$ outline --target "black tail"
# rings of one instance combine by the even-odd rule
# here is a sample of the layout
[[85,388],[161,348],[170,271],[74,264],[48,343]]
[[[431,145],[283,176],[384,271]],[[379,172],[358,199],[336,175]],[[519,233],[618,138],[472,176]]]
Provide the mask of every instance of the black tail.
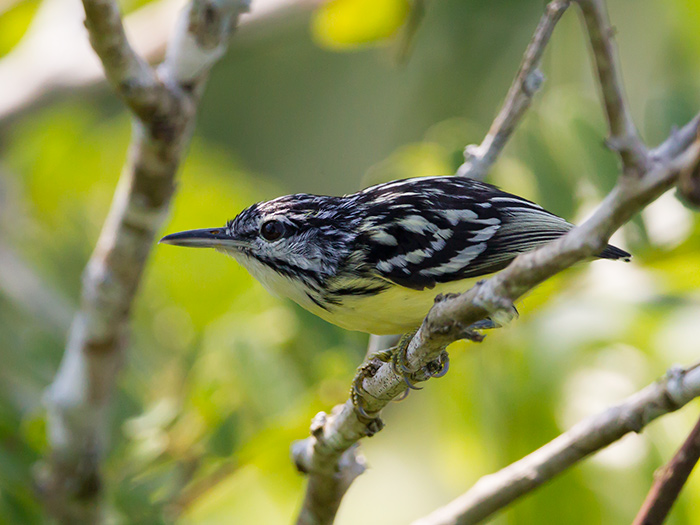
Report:
[[631,258],[631,254],[621,249],[611,245],[609,245],[596,257],[614,260],[622,260],[625,262],[630,262]]

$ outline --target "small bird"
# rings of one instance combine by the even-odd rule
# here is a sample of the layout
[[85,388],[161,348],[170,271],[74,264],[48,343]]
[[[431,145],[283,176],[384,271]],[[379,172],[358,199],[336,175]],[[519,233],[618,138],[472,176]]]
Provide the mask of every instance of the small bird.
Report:
[[[466,292],[477,278],[504,268],[518,255],[558,238],[572,229],[573,225],[529,200],[504,192],[492,185],[464,177],[440,176],[406,179],[376,185],[355,193],[339,197],[304,194],[289,195],[251,205],[223,227],[185,231],[162,237],[161,243],[193,247],[211,247],[232,256],[273,294],[290,298],[304,308],[329,322],[346,329],[376,334],[397,334],[415,330],[429,311],[437,294]],[[629,261],[630,254],[609,244],[597,257]]]

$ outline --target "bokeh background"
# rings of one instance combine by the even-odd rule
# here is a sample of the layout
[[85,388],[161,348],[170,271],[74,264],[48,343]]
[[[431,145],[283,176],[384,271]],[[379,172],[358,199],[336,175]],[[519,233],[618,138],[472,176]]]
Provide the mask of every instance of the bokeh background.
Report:
[[[501,103],[545,2],[440,0],[430,2],[415,34],[405,28],[411,5],[404,0],[336,0],[322,7],[287,8],[242,27],[229,53],[212,74],[171,213],[161,233],[220,225],[253,202],[293,192],[343,193],[393,178],[454,173],[466,144],[481,141]],[[289,462],[289,443],[306,436],[311,416],[345,400],[354,371],[364,355],[368,336],[336,329],[284,300],[271,297],[236,263],[215,252],[156,246],[133,312],[131,343],[112,406],[110,451],[103,468],[109,523],[289,523],[300,505],[304,481]],[[450,374],[385,410],[386,429],[361,445],[371,467],[351,488],[338,514],[338,524],[402,524],[456,498],[479,478],[536,449],[585,416],[596,413],[660,377],[674,363],[691,364],[700,358],[700,220],[670,192],[643,212],[613,240],[635,254],[632,264],[601,262],[576,267],[545,283],[520,303],[520,320],[489,335],[483,344],[453,344]],[[104,82],[45,85],[43,95],[0,116],[0,523],[41,523],[46,520],[32,487],[33,468],[47,451],[42,393],[58,367],[68,325],[79,296],[81,274],[106,214],[128,146],[131,122],[123,107]],[[572,221],[581,221],[613,185],[619,171],[616,156],[604,147],[605,126],[577,13],[571,8],[557,28],[542,65],[547,83],[487,180],[536,201]],[[700,110],[700,5],[694,0],[609,0],[629,98],[643,137],[653,145]],[[698,416],[696,402],[578,466],[500,514],[492,523],[614,524],[628,522],[641,504],[656,468],[671,456]],[[47,60],[39,46],[33,56],[21,47],[45,10],[79,14],[74,0],[7,0],[0,4],[0,101],[25,88],[25,76]],[[674,525],[700,523],[700,476],[694,476],[668,520]],[[70,53],[69,41],[60,39],[50,46],[58,58]],[[144,0],[122,2],[126,13],[149,7]]]

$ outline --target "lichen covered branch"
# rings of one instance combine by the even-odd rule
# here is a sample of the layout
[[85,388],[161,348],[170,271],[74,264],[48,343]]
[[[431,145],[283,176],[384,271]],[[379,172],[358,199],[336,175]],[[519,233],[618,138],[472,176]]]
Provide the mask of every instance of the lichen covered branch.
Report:
[[[80,307],[72,323],[64,356],[57,375],[45,395],[51,458],[38,480],[48,507],[61,522],[94,522],[99,514],[97,499],[100,489],[99,465],[105,449],[108,405],[124,357],[131,308],[157,232],[166,216],[174,190],[176,174],[192,130],[196,110],[206,73],[221,55],[221,51],[211,54],[199,51],[202,30],[192,21],[198,8],[210,4],[219,6],[210,12],[212,33],[207,50],[213,43],[218,50],[225,48],[239,14],[248,8],[248,0],[196,0],[183,13],[178,31],[188,33],[174,38],[179,47],[179,51],[156,72],[132,51],[125,36],[116,3],[106,0],[85,0],[86,22],[92,44],[101,59],[107,77],[135,115],[131,147],[108,216],[84,273]],[[188,67],[180,65],[177,56],[200,56],[196,74],[187,76]],[[215,23],[220,16],[227,20]]]

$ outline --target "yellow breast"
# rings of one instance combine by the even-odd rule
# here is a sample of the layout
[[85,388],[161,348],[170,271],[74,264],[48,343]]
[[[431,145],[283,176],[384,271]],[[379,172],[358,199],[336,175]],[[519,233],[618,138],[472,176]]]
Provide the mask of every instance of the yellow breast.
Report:
[[[327,305],[328,310],[321,307],[313,301],[301,283],[269,269],[255,259],[232,253],[264,287],[274,295],[290,298],[305,309],[327,321],[348,330],[359,331],[379,335],[400,334],[416,329],[427,314],[434,302],[434,298],[441,293],[460,293],[470,289],[476,279],[469,279],[436,285],[433,289],[415,290],[391,283],[389,288],[375,295],[342,296],[342,302],[337,305]],[[353,283],[343,283],[348,286]]]
[[418,327],[434,303],[434,297],[441,293],[460,293],[469,289],[474,284],[475,279],[467,279],[444,284],[438,284],[434,289],[416,290],[394,285],[384,291],[372,296],[346,296],[340,305],[329,307],[330,311],[325,310],[312,303],[310,308],[307,304],[299,303],[308,310],[329,322],[345,329],[370,333],[378,335],[399,334],[414,330]]

